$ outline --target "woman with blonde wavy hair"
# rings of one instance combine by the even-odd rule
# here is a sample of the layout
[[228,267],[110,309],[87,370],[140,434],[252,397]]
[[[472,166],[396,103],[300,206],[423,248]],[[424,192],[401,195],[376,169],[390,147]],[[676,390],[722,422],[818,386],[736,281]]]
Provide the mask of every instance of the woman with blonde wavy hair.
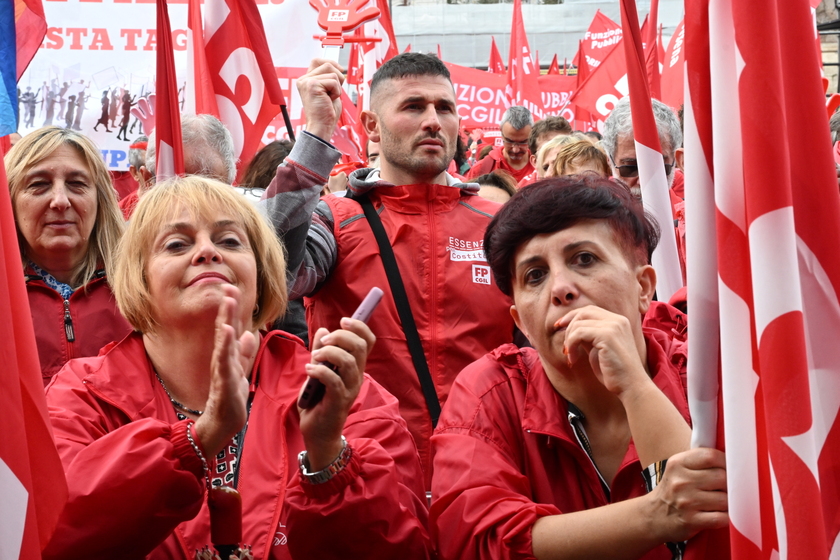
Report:
[[132,329],[117,309],[107,278],[124,225],[110,177],[99,150],[88,137],[72,130],[55,127],[45,127],[28,134],[18,141],[5,157],[5,161],[21,256],[38,349],[44,384],[71,358],[96,355],[102,347],[125,336]]
[[[262,328],[283,314],[287,301],[283,250],[271,227],[249,202],[228,185],[204,177],[194,176],[163,181],[141,197],[121,244],[113,275],[114,296],[136,331],[97,357],[69,361],[45,391],[56,442],[67,476],[70,497],[43,558],[199,559],[212,558],[211,539],[221,558],[283,559],[294,558],[430,558],[431,552],[422,473],[416,447],[399,412],[399,402],[362,372],[375,337],[363,322],[347,318],[314,332],[311,355],[297,338],[280,331],[266,332]],[[326,386],[323,399],[304,410],[297,405],[301,389],[310,376]],[[240,499],[241,511],[229,503]],[[223,536],[210,526],[226,529]]]

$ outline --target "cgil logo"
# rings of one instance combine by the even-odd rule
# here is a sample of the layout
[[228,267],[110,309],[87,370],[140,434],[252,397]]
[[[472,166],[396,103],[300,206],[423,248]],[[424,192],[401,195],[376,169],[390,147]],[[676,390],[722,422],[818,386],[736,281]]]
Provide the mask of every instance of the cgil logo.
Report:
[[473,282],[486,285],[491,285],[491,271],[489,266],[481,265],[476,265],[472,265],[473,277]]

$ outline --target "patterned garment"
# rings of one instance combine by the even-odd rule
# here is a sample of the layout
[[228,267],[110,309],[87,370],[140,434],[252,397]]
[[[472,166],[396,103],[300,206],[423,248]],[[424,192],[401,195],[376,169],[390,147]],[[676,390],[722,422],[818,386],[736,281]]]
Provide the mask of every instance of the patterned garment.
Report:
[[59,281],[46,271],[42,269],[30,261],[29,265],[44,281],[47,285],[61,295],[64,300],[68,300],[74,291],[75,290],[68,285]]
[[[239,432],[225,448],[216,455],[214,464],[211,467],[210,480],[213,487],[217,487],[226,486],[233,487],[233,484],[238,453],[242,432]],[[176,414],[180,422],[189,418],[176,409]]]

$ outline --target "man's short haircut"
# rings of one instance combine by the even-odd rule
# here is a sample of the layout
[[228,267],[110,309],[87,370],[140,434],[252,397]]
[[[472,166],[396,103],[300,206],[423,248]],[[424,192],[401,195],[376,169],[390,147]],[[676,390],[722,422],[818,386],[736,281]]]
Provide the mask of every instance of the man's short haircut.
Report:
[[623,246],[629,259],[637,266],[650,263],[652,253],[659,241],[660,229],[653,217],[646,214],[640,201],[634,198],[625,186],[592,173],[562,177],[553,177],[535,183],[521,190],[497,212],[487,228],[484,239],[484,249],[498,286],[507,296],[512,296],[516,253],[522,245],[538,235],[555,233],[587,220],[606,221],[613,231],[616,241]]
[[528,126],[533,126],[534,124],[533,117],[530,111],[524,106],[511,106],[505,111],[499,124],[499,128],[503,127],[506,123],[510,124],[515,130],[521,130]]
[[[182,139],[184,148],[185,166],[198,170],[197,175],[211,176],[212,166],[215,159],[220,159],[227,173],[226,183],[232,184],[236,176],[236,155],[231,134],[220,120],[209,114],[181,115]],[[156,160],[155,131],[151,132],[146,154],[146,168],[154,177],[156,170]]]
[[[610,157],[614,162],[617,148],[618,137],[632,133],[633,127],[629,97],[625,97],[617,103],[615,107],[605,121],[603,133],[602,144]],[[651,99],[653,111],[664,155],[673,155],[677,148],[682,146],[683,136],[679,121],[673,110],[663,103],[655,99]]]
[[556,135],[568,135],[572,133],[572,128],[569,122],[564,117],[554,115],[543,118],[534,124],[528,139],[530,154],[537,154],[540,147],[537,143],[540,137],[552,133]]
[[370,99],[372,99],[382,82],[395,79],[418,76],[441,76],[451,82],[450,72],[443,62],[435,56],[430,54],[412,52],[399,54],[386,62],[375,72],[370,85]]
[[[146,157],[146,149],[134,148],[130,147],[128,155],[129,164],[137,169],[145,165]],[[131,145],[133,146],[140,143],[148,143],[148,137],[144,135],[141,135],[133,141]]]

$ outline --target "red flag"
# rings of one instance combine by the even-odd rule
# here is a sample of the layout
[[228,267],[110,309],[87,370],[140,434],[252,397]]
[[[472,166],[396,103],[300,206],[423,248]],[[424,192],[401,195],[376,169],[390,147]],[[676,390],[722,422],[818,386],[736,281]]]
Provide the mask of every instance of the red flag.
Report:
[[661,101],[661,92],[659,44],[657,40],[657,31],[659,30],[658,19],[658,10],[659,0],[651,0],[649,16],[649,23],[647,31],[647,36],[642,38],[645,40],[645,57],[646,69],[651,97]]
[[187,90],[185,96],[185,112],[189,114],[210,114],[218,118],[219,112],[206,55],[201,10],[201,0],[189,0],[188,7],[187,50],[188,59],[187,76]]
[[41,560],[41,551],[51,536],[67,498],[67,488],[62,465],[55,447],[47,411],[33,326],[21,266],[20,254],[4,166],[0,163],[0,244],[2,250],[0,281],[4,287],[0,291],[0,354],[3,366],[0,370],[0,395],[0,430],[4,436],[0,440],[0,486],[4,494],[0,504],[0,524],[4,557],[28,560]]
[[[651,105],[637,12],[634,0],[621,0],[622,23],[627,39],[623,41],[627,71],[637,161],[639,168],[639,181],[645,208],[663,225],[672,223],[673,217],[668,186],[658,132]],[[664,234],[652,256],[652,262],[657,274],[657,295],[666,302],[683,284],[675,235]],[[664,232],[670,232],[671,228],[663,227]]]
[[[184,174],[184,160],[180,114],[178,99],[171,30],[166,0],[157,0],[157,65],[155,110],[156,118],[155,134],[156,146],[156,179],[161,181],[174,176]],[[123,96],[130,96],[127,91]]]
[[576,76],[567,76],[559,74],[546,74],[538,78],[542,93],[542,101],[546,115],[560,115],[566,119],[572,124],[575,120],[575,107],[570,102],[571,96],[574,91],[577,81]]
[[342,160],[344,163],[353,162],[363,162],[367,160],[364,154],[364,147],[367,137],[360,136],[359,130],[364,129],[358,119],[357,107],[343,89],[341,93],[342,112],[330,142],[342,153]]
[[47,28],[43,7],[41,0],[14,0],[16,53],[16,80],[19,80],[40,46],[46,34]]
[[440,44],[437,44],[437,56],[439,60],[443,60]]
[[593,19],[581,42],[581,46],[573,63],[579,67],[585,64],[592,70],[597,68],[620,42],[622,37],[622,27],[598,10]]
[[514,0],[508,67],[508,85],[507,92],[512,104],[524,106],[530,110],[535,120],[543,118],[543,109],[541,101],[541,94],[538,81],[539,69],[535,68],[525,30],[521,7],[521,0]]
[[508,98],[505,92],[506,86],[506,75],[492,73],[449,63],[445,63],[451,75],[451,79],[457,95],[457,107],[463,129],[470,130],[476,128],[496,128],[509,104]]
[[602,63],[587,76],[581,70],[586,68],[586,63],[579,68],[579,86],[572,97],[572,101],[578,108],[590,113],[592,121],[603,123],[618,101],[628,94],[626,62],[624,52],[624,41],[622,40],[606,57]]
[[244,168],[259,148],[264,131],[286,103],[268,47],[260,15],[254,0],[207,0],[205,4],[205,30],[204,39],[206,55],[218,106],[220,119],[231,132],[240,169]]
[[403,52],[406,53],[411,52],[411,44],[408,44]]
[[685,51],[684,47],[685,31],[685,19],[676,28],[675,32],[668,46],[664,59],[664,65],[661,78],[662,96],[662,102],[673,108],[678,108],[683,104],[684,92],[684,69]]
[[[561,73],[559,68],[558,57],[556,53],[552,60],[549,68],[547,72],[548,75],[560,75]],[[566,69],[566,64],[564,59],[564,72]]]
[[538,51],[534,51],[534,65],[538,78],[541,74],[541,67],[539,59],[539,55]]
[[488,68],[488,72],[500,74],[506,73],[505,65],[496,45],[494,37],[491,37],[491,48]]
[[[770,0],[758,11],[745,0],[693,0],[687,2],[686,61],[690,100],[711,98],[711,115],[693,109],[698,129],[712,130],[719,298],[721,363],[732,551],[735,560],[780,558],[825,560],[840,555],[840,423],[840,354],[833,336],[840,328],[840,264],[835,245],[840,235],[840,210],[818,62],[813,49],[814,33],[809,0]],[[708,13],[708,58],[700,60],[692,25]],[[703,65],[711,70],[707,82],[694,69]],[[760,119],[769,110],[779,117],[771,123]]]
[[369,99],[366,93],[375,72],[383,63],[399,53],[388,7],[388,2],[384,0],[377,0],[376,5],[381,13],[379,18],[364,24],[364,37],[381,37],[382,41],[374,43],[361,43],[363,62],[363,78],[359,88],[359,94],[358,107],[362,110],[369,110]]

